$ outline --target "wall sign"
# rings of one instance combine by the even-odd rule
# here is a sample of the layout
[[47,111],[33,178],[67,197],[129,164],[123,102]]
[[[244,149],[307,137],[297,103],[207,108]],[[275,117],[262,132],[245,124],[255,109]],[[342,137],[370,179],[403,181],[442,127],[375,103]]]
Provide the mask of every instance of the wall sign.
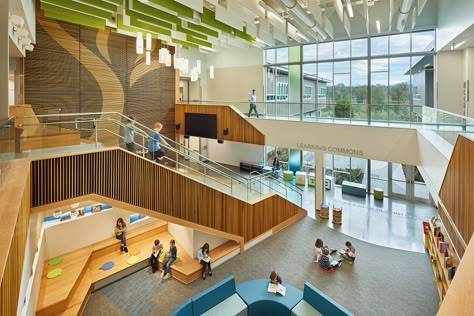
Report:
[[314,144],[302,143],[297,143],[296,146],[297,148],[305,150],[310,150],[312,151],[319,150],[335,154],[342,154],[350,156],[363,156],[364,154],[363,150],[351,148],[338,147],[334,146],[330,146]]

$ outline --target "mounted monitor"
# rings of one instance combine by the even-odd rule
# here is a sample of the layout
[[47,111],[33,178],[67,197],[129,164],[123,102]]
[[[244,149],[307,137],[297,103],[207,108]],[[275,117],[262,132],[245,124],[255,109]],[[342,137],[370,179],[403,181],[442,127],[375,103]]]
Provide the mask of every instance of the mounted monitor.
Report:
[[209,114],[197,113],[185,112],[185,135],[200,137],[217,139],[217,114]]

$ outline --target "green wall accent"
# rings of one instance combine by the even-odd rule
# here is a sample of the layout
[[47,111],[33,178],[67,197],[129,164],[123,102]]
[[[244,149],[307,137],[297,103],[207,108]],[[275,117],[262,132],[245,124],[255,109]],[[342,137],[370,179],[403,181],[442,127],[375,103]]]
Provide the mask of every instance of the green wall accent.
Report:
[[[45,10],[44,13],[45,16],[54,19],[58,20],[72,23],[90,27],[104,30],[105,28],[105,20],[101,20],[104,22],[99,22],[89,21],[84,19],[80,19],[76,17],[72,17],[70,16],[64,15],[50,11]],[[42,8],[43,4],[41,4]]]
[[202,33],[206,34],[210,36],[215,37],[217,38],[219,34],[218,32],[200,25],[198,25],[188,22],[188,28],[191,29],[195,30]]
[[234,31],[234,35],[245,40],[250,42],[254,42],[255,40],[256,39],[252,36],[244,32],[240,31],[239,30],[234,28],[233,31]]
[[[136,27],[125,25],[123,23],[123,16],[121,15],[117,15],[117,28],[122,30],[135,33],[140,32],[147,32],[147,30],[146,30]],[[148,32],[156,37],[160,34],[153,32],[149,31]]]
[[107,2],[118,5],[122,5],[123,4],[123,0],[104,0],[104,2]]
[[42,0],[42,3],[46,3],[70,9],[74,11],[77,11],[81,13],[106,19],[111,19],[112,17],[112,13],[108,11],[103,10],[87,5],[68,0]]
[[201,21],[206,24],[210,26],[225,32],[228,33],[232,33],[232,27],[229,26],[215,19],[215,13],[207,8],[203,8],[203,12],[201,15]]
[[166,22],[162,20],[156,19],[147,15],[145,15],[141,13],[127,9],[126,8],[126,13],[131,17],[133,17],[154,25],[168,29],[172,29],[173,25],[173,24]]
[[206,46],[207,47],[212,48],[212,44],[209,42],[208,42],[198,39],[195,38],[190,35],[187,35],[186,38],[187,41],[190,42],[198,44],[202,46]]
[[198,48],[199,46],[199,45],[185,41],[176,39],[173,39],[173,43],[181,44],[182,45],[187,47]]
[[[289,65],[288,74],[288,97],[290,104],[290,114],[295,113],[300,113],[300,104],[301,100],[300,96],[301,86],[301,64],[295,65]],[[300,46],[293,46],[288,48],[288,58],[289,62],[299,62],[301,59]]]
[[191,18],[193,18],[193,9],[190,8],[173,0],[148,0],[151,2],[178,13],[181,15]]
[[[133,11],[140,12],[140,13],[152,16],[158,19],[164,20],[169,22],[175,24],[179,23],[180,19],[174,15],[168,13],[150,6],[146,5],[142,3],[137,0],[131,0],[132,2]],[[129,7],[129,4],[128,6],[130,0],[127,0],[127,7]]]
[[209,38],[205,35],[191,30],[189,30],[183,27],[179,24],[177,24],[177,28],[176,30],[183,33],[196,37],[206,40]]
[[112,4],[108,2],[100,0],[81,0],[81,2],[91,5],[96,6],[104,10],[110,11],[112,12],[116,12],[117,10],[118,5],[116,4]]
[[146,30],[160,34],[171,36],[171,32],[170,30],[159,27],[149,24],[145,22],[140,21],[136,18],[131,16],[130,21],[131,26],[137,27]]

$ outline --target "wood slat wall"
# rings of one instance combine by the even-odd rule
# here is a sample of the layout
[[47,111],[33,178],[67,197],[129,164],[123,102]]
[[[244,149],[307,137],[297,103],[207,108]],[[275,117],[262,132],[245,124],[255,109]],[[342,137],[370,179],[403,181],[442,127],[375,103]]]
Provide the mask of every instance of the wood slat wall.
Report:
[[[164,67],[158,61],[158,51],[161,45],[160,40],[154,39],[151,54],[151,65],[146,65],[144,54],[136,55],[136,39],[107,30],[100,30],[47,18],[42,15],[41,11],[37,11],[36,27],[37,31],[37,41],[34,52],[29,52],[25,61],[25,101],[37,108],[55,107],[62,109],[62,113],[109,112],[118,112],[128,115],[133,115],[141,123],[152,128],[155,122],[162,122],[164,126],[162,134],[174,139],[175,135],[174,125],[176,94],[175,87],[179,77],[173,67]],[[100,141],[108,146],[117,145],[117,138],[112,135],[100,134]],[[82,138],[95,138],[92,131],[82,132]],[[116,125],[101,126],[119,132]],[[170,50],[173,55],[175,51],[170,46]]]
[[[228,105],[204,105],[182,104],[176,104],[176,124],[180,124],[180,128],[176,130],[176,134],[184,134],[185,128],[185,112],[212,114],[217,114],[217,139],[233,141],[261,145],[265,145],[265,136],[247,120],[245,116],[232,106]],[[229,134],[224,136],[223,132],[228,127]]]
[[[28,164],[15,162],[11,164],[11,169],[8,170],[10,179],[8,179],[10,183],[5,183],[6,189],[4,191],[2,186],[0,201],[4,210],[2,213],[5,217],[2,224],[3,228],[0,243],[2,247],[0,259],[1,274],[0,293],[0,315],[5,316],[16,315],[22,276],[26,242],[28,230],[30,209],[30,184]],[[13,220],[15,224],[8,223]],[[9,251],[6,255],[3,252]]]
[[271,195],[254,203],[248,203],[214,189],[170,169],[158,165],[120,149],[109,149],[104,151],[51,158],[32,162],[31,180],[32,194],[31,206],[36,207],[89,194],[95,194],[171,216],[228,233],[244,237],[245,242],[252,239],[297,214],[300,208],[277,195]]
[[[440,190],[439,196],[446,209],[448,214],[445,214],[440,208],[438,212],[443,222],[446,226],[446,229],[456,248],[460,257],[464,255],[465,247],[471,239],[474,231],[474,214],[473,210],[474,202],[474,141],[459,134]],[[454,225],[451,225],[448,216],[451,218]],[[457,229],[459,234],[455,233]]]

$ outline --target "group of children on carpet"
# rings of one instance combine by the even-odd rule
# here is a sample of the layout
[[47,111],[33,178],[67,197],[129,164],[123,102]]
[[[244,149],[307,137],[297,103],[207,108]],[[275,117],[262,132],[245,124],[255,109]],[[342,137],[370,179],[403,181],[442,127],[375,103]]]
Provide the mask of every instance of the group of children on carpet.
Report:
[[327,246],[324,246],[324,241],[318,238],[315,243],[315,248],[314,263],[319,263],[320,267],[325,270],[329,270],[333,268],[341,266],[343,260],[351,264],[355,261],[355,247],[348,241],[346,241],[345,246],[347,248],[341,249],[340,254],[342,259],[336,260],[330,255],[337,252],[337,249],[331,249]]

